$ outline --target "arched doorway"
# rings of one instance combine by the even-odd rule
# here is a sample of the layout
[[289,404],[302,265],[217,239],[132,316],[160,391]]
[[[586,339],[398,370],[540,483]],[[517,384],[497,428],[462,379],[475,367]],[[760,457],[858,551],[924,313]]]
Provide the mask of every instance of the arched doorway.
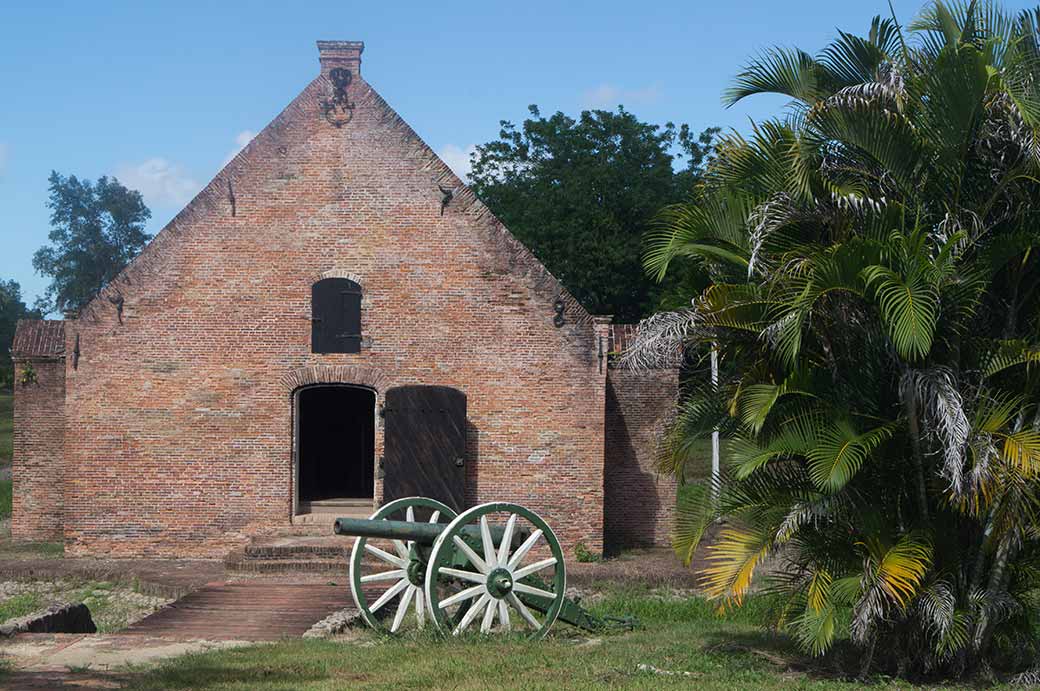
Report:
[[340,503],[373,498],[374,481],[375,411],[375,392],[367,388],[345,385],[321,384],[301,388],[296,392],[295,404],[297,471],[297,500],[300,511],[305,512],[323,506],[334,506]]

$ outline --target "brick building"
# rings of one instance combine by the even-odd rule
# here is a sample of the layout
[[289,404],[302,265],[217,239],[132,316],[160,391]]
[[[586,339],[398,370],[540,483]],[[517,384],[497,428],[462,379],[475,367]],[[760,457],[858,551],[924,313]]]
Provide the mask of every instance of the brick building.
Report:
[[654,444],[676,393],[675,370],[639,374],[610,369],[608,355],[625,329],[586,312],[360,76],[361,42],[319,42],[320,74],[168,224],[127,268],[78,314],[63,321],[21,322],[11,349],[16,363],[13,538],[63,540],[72,555],[218,557],[249,539],[325,513],[366,512],[386,498],[423,490],[462,505],[497,499],[520,502],[543,514],[569,549],[581,541],[591,549],[663,541],[675,487],[653,473]]

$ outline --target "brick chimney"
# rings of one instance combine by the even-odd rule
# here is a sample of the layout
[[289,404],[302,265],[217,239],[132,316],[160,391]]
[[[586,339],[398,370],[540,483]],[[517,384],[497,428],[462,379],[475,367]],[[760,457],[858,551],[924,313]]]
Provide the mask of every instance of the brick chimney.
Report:
[[332,41],[318,40],[317,44],[322,75],[327,76],[332,69],[339,68],[345,68],[354,76],[360,76],[361,55],[364,49],[364,43],[360,41]]

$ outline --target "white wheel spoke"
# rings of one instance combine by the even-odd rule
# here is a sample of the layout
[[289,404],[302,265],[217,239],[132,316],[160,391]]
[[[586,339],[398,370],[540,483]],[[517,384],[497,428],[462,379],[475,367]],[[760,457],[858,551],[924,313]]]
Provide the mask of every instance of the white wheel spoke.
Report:
[[407,563],[406,559],[392,555],[385,551],[366,542],[364,546],[365,550],[371,554],[387,562],[402,568],[407,568]]
[[508,566],[509,569],[515,569],[523,558],[534,546],[543,534],[543,530],[537,529],[527,539],[516,551],[510,559]]
[[490,604],[491,596],[485,592],[469,610],[465,614],[459,624],[453,632],[455,636],[466,629],[480,613],[483,610]]
[[390,631],[391,633],[395,633],[400,627],[406,614],[410,608],[412,598],[415,592],[415,587],[408,587],[404,592],[398,604],[396,612]]
[[360,578],[360,583],[365,583],[389,580],[395,580],[407,577],[406,576],[406,571],[402,569],[395,570],[371,574]]
[[506,596],[506,600],[516,609],[523,619],[533,628],[537,630],[542,626],[525,605],[517,598],[515,594],[511,592]]
[[530,595],[546,598],[552,600],[553,600],[557,597],[554,593],[541,589],[520,583],[513,583],[513,591]]
[[370,612],[374,613],[383,606],[390,600],[410,585],[409,581],[407,579],[403,579],[390,588],[369,607]]
[[433,513],[429,521],[430,524],[434,524],[438,522],[441,514],[440,510],[433,511]]
[[454,535],[453,541],[457,548],[460,549],[473,565],[482,573],[487,574],[490,570],[489,566],[477,555],[461,537]]
[[506,601],[504,599],[498,601],[498,611],[500,627],[504,631],[510,631],[511,625],[509,611]]
[[476,583],[486,583],[487,577],[483,574],[470,571],[461,570],[448,567],[444,567],[438,570],[438,575],[442,574],[447,575],[464,580]]
[[401,558],[407,560],[409,559],[409,547],[402,541],[396,539],[392,541],[396,551]]
[[517,519],[517,514],[511,514],[507,522],[497,556],[497,566],[506,566],[509,554],[510,546]]
[[496,552],[494,543],[490,531],[487,519],[487,514],[481,516],[479,521],[481,538],[484,555],[484,559],[487,565],[491,566],[496,563]]
[[480,584],[461,591],[443,600],[439,603],[439,607],[443,609],[457,603],[474,597],[482,593],[487,593],[484,584]]
[[413,506],[408,506],[406,509],[406,522],[415,522],[414,514],[414,510]]
[[487,604],[481,625],[481,633],[485,634],[489,633],[497,612],[497,600],[491,599]]
[[513,572],[513,579],[518,580],[526,576],[549,567],[557,563],[556,558],[551,557],[544,560],[528,565]]
[[425,603],[424,594],[422,588],[415,586],[415,605],[417,621],[417,627],[423,630],[425,621]]

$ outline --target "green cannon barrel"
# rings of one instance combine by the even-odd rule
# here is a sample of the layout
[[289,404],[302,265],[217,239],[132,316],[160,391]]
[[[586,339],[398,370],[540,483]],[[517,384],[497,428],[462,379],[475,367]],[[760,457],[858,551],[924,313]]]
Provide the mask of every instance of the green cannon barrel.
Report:
[[[377,520],[350,518],[337,518],[334,525],[334,534],[357,537],[393,539],[412,541],[424,545],[432,545],[446,526],[441,524],[388,520]],[[480,532],[478,526],[473,525],[462,528],[463,537],[471,544],[480,544]],[[493,524],[490,528],[491,535],[496,545],[500,543],[504,533],[504,526]],[[518,546],[530,533],[526,530],[516,530],[512,542]]]

